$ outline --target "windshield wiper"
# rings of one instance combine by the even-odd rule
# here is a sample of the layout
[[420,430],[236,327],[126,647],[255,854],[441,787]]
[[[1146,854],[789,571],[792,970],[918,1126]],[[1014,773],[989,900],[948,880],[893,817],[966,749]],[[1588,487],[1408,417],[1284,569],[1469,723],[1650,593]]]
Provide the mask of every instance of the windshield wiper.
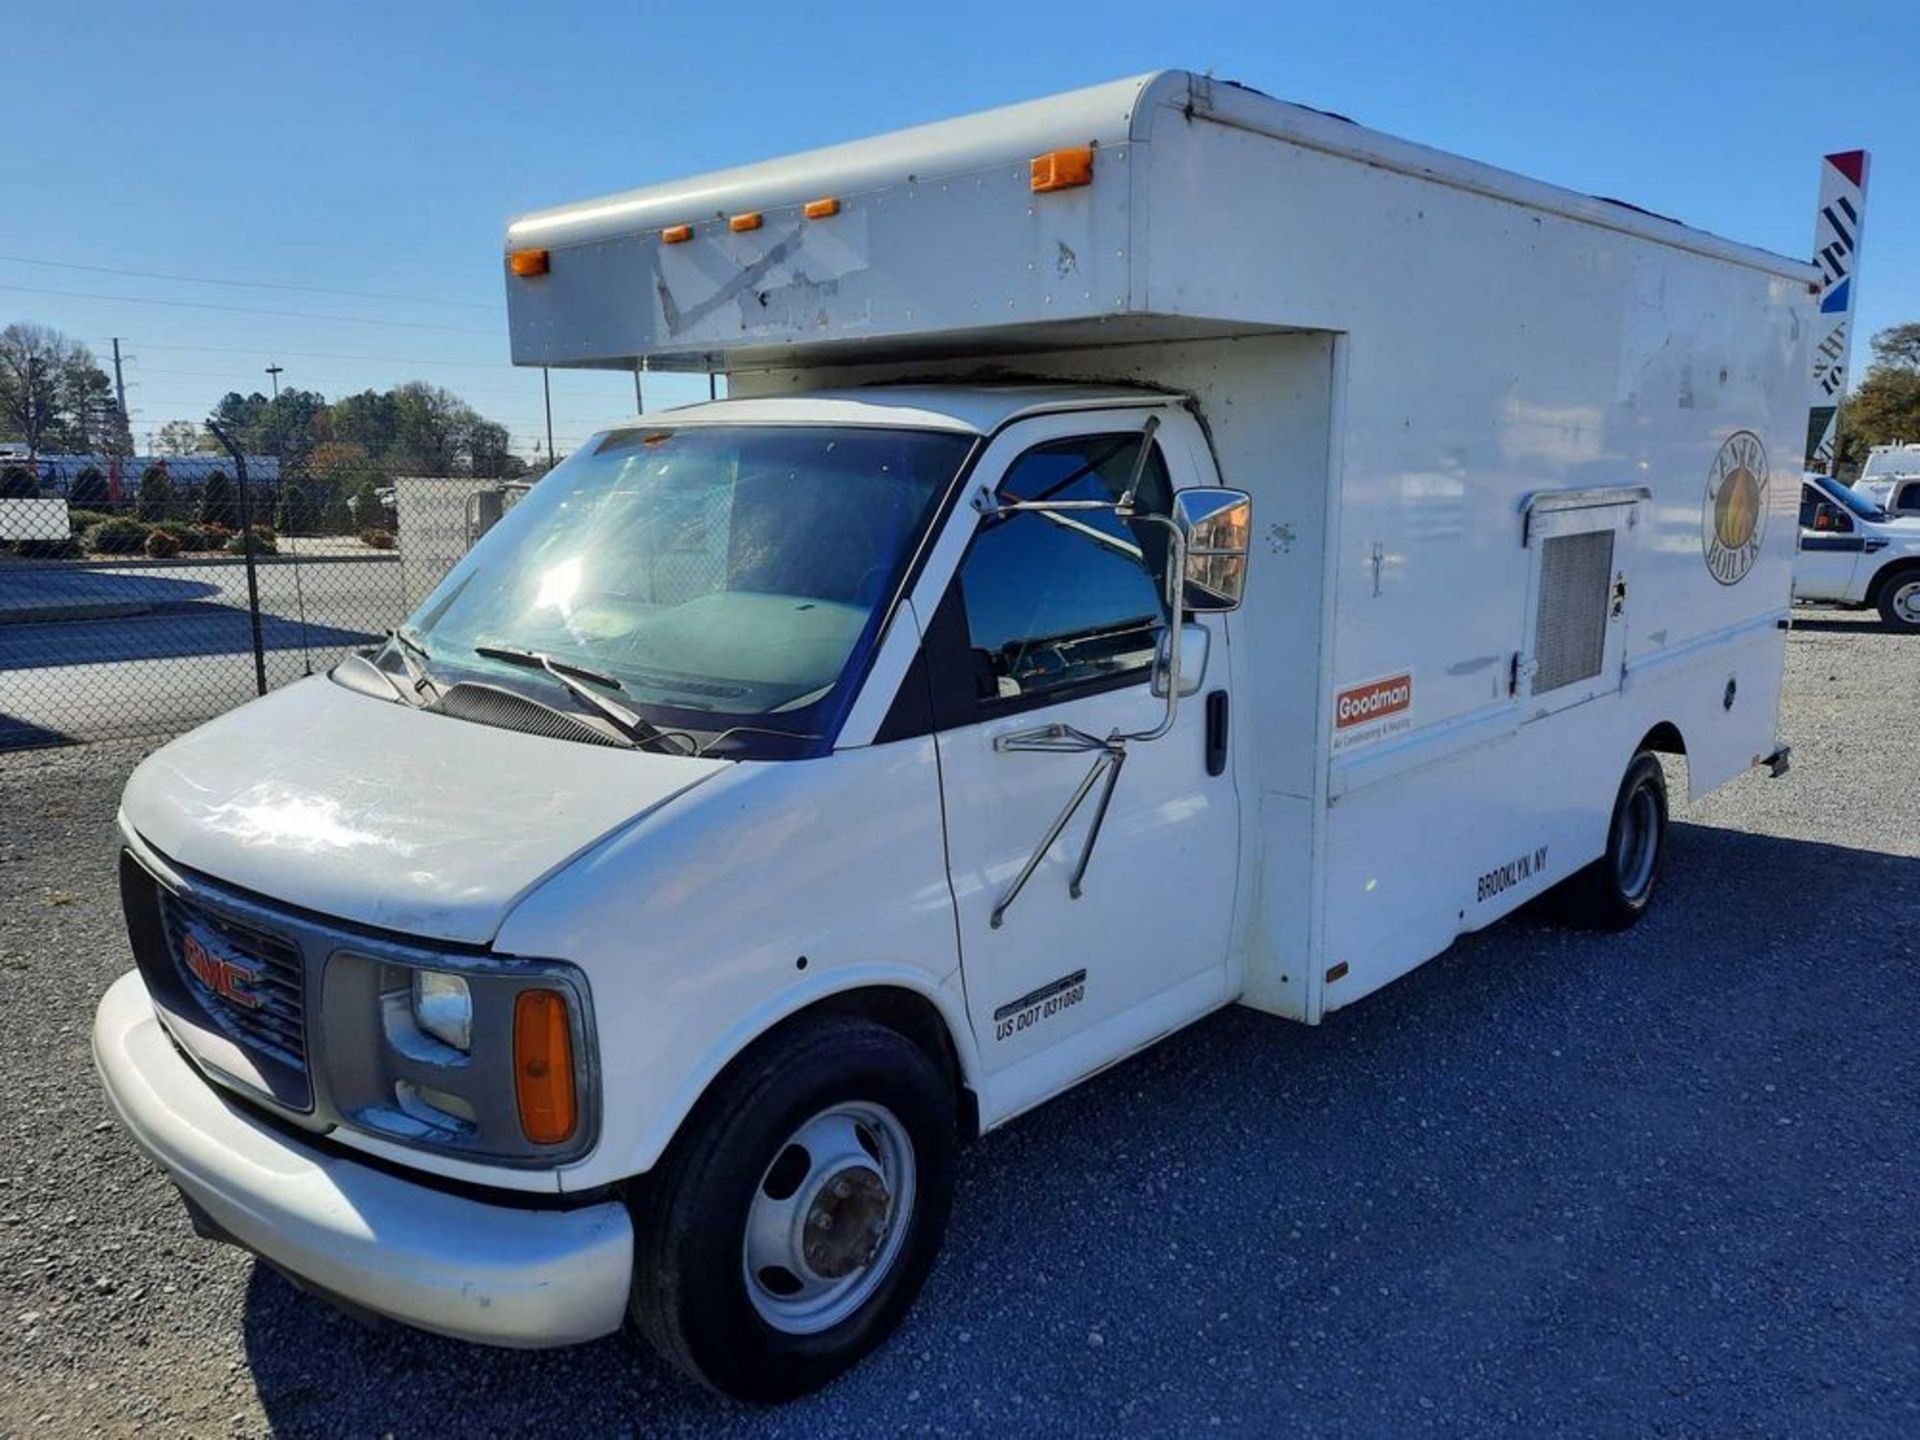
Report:
[[618,691],[624,688],[617,678],[531,649],[482,645],[474,647],[474,653],[482,657],[542,670],[617,727],[632,741],[643,744],[656,743],[667,738],[666,733],[636,712],[591,688],[595,685]]
[[421,662],[432,658],[423,644],[406,633],[403,627],[392,627],[386,632],[392,643],[417,697],[430,689],[437,700],[440,688]]

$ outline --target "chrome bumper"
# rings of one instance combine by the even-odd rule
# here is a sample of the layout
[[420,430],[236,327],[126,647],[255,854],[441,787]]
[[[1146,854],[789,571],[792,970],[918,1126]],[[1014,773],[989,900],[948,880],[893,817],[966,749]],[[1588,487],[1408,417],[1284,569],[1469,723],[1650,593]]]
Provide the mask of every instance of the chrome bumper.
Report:
[[227,1100],[181,1057],[156,1016],[140,976],[132,972],[114,983],[100,1003],[92,1035],[95,1062],[109,1099],[127,1130],[219,1231],[299,1279],[356,1307],[421,1328],[470,1341],[516,1347],[556,1346],[598,1338],[619,1328],[625,1315],[632,1262],[632,1230],[626,1208],[616,1200],[570,1210],[528,1209],[450,1194],[293,1139]]

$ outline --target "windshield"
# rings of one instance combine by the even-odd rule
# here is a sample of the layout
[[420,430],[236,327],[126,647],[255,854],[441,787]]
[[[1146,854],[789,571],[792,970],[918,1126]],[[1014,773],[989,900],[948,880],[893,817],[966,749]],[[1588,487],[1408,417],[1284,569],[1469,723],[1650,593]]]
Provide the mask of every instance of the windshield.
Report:
[[531,653],[594,675],[652,721],[684,730],[718,732],[740,726],[811,739],[827,738],[838,721],[855,667],[934,507],[970,451],[973,437],[948,433],[849,427],[702,426],[626,430],[603,437],[544,477],[440,584],[411,619],[409,633],[435,661],[545,686],[525,665],[478,651]]
[[1868,520],[1883,520],[1888,518],[1887,513],[1869,498],[1862,495],[1845,483],[1829,476],[1821,475],[1813,477],[1813,483],[1829,497],[1859,517]]

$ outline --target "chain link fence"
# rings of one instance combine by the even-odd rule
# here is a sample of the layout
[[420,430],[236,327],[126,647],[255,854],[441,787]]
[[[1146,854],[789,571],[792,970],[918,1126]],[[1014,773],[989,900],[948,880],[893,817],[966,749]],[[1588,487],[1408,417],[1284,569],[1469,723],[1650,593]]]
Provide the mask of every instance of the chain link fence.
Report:
[[349,650],[371,644],[415,607],[471,545],[527,488],[527,482],[460,476],[380,473],[319,474],[300,464],[248,457],[244,486],[237,465],[224,457],[107,464],[0,466],[0,750],[179,731],[287,682],[327,669]]

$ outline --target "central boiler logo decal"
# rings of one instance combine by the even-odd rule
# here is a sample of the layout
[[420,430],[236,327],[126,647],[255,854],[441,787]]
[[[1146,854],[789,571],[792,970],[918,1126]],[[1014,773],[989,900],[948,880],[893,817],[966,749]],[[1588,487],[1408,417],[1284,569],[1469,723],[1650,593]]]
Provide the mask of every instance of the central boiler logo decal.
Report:
[[1717,453],[1708,476],[1702,515],[1703,561],[1718,584],[1732,586],[1748,575],[1759,555],[1765,531],[1769,476],[1766,453],[1758,435],[1743,429],[1728,437]]
[[1341,689],[1336,695],[1334,710],[1334,749],[1340,749],[1410,729],[1414,679],[1411,672],[1401,672]]

